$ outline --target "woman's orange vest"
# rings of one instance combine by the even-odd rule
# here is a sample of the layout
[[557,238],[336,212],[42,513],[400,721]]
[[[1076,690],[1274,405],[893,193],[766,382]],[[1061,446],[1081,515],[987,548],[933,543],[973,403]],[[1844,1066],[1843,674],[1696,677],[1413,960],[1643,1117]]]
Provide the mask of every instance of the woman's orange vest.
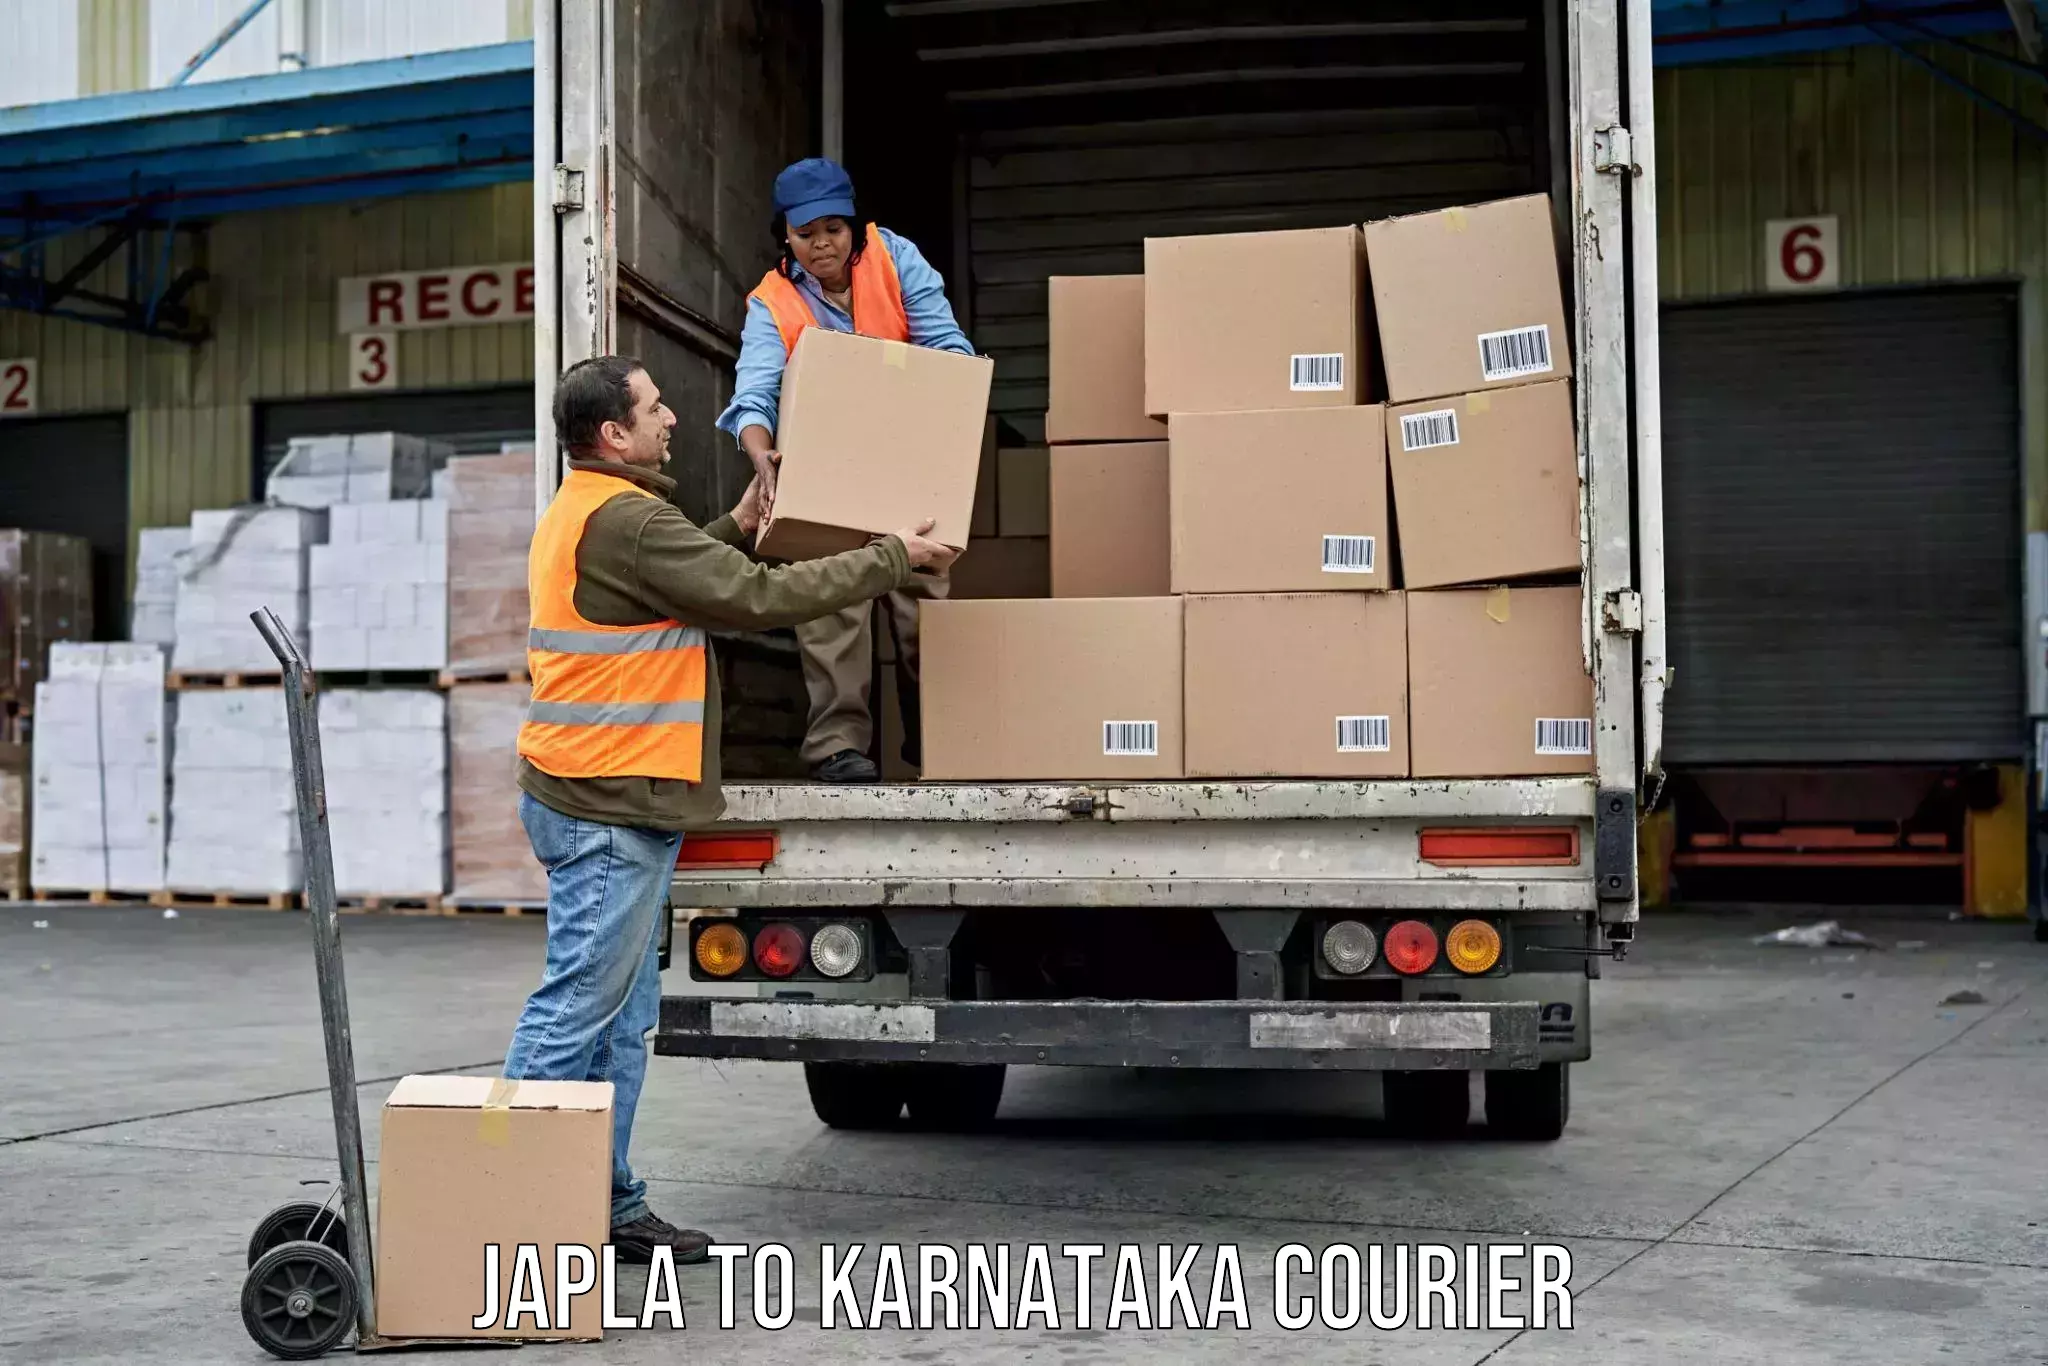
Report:
[[[854,331],[861,336],[908,343],[911,337],[897,269],[879,228],[869,223],[862,257],[851,267],[851,308]],[[771,269],[749,297],[764,302],[775,322],[788,354],[792,354],[803,329],[818,325],[807,298],[795,284],[776,269]]]
[[575,609],[576,555],[586,524],[600,506],[622,493],[656,496],[624,477],[571,469],[536,528],[529,556],[530,623],[528,653],[532,700],[518,736],[517,752],[545,773],[565,778],[638,776],[701,782],[707,654],[705,632],[670,619],[626,627],[600,625],[581,617]]

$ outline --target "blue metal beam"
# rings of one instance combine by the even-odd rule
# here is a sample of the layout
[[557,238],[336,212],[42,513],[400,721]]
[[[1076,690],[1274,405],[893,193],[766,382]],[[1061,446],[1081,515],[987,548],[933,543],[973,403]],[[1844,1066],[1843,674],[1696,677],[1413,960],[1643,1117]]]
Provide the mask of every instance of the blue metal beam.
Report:
[[2011,21],[2002,0],[1884,0],[1880,3],[1842,0],[1653,0],[1655,62],[1659,67],[1814,52],[1862,45],[1890,45],[1881,27],[1888,20],[1909,19],[1931,37],[1953,37],[2010,31]]

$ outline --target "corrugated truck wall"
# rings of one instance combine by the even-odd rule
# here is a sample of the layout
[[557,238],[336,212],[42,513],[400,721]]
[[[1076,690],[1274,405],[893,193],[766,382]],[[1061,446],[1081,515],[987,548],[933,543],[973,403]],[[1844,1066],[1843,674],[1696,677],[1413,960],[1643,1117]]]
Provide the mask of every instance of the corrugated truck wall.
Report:
[[[2042,490],[2048,487],[2048,430],[2041,396],[2048,393],[2048,335],[2042,302],[2044,265],[2048,265],[2048,145],[1886,47],[1868,46],[1756,64],[1706,65],[1658,72],[1660,283],[1668,299],[1687,300],[1764,293],[1764,224],[1771,219],[1825,214],[1840,218],[1839,271],[1842,288],[2003,278],[2023,280],[2022,402],[2029,531],[2048,529]],[[1929,46],[1920,54],[2042,126],[2048,126],[2048,96],[2041,85],[1988,60]]]
[[[230,504],[248,497],[253,455],[253,404],[264,400],[347,393],[346,339],[335,330],[335,292],[338,279],[370,273],[532,259],[531,185],[515,184],[429,196],[227,215],[212,223],[203,256],[214,277],[195,296],[215,335],[197,348],[61,319],[0,310],[0,355],[40,356],[41,407],[46,414],[129,410],[131,535],[141,527],[182,522],[194,508]],[[397,358],[402,387],[412,389],[512,383],[532,380],[532,325],[519,323],[398,333]],[[81,233],[52,250],[45,269],[57,274],[95,239]],[[119,254],[95,276],[93,287],[113,293],[125,289],[126,256]],[[182,248],[173,258],[172,274],[195,258]]]

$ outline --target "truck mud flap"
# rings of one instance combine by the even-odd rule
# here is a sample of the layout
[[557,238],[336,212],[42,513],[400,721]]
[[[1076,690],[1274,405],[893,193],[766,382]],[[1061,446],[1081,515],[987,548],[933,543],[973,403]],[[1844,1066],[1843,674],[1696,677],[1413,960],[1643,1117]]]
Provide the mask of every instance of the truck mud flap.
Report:
[[653,1046],[662,1055],[802,1061],[878,1061],[1182,1068],[1268,1068],[1342,1071],[1532,1069],[1538,1062],[1538,1003],[1362,1003],[1299,1001],[1147,1002],[872,1002],[665,997]]

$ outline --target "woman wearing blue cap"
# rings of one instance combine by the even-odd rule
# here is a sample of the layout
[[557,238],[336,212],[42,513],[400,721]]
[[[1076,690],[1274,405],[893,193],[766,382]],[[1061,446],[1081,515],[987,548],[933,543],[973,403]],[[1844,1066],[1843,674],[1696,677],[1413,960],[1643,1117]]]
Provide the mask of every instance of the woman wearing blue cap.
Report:
[[[782,255],[749,298],[732,400],[716,424],[735,437],[759,475],[763,519],[772,507],[776,475],[775,425],[783,370],[804,327],[817,326],[972,355],[975,350],[953,316],[942,278],[908,239],[857,218],[851,180],[841,165],[818,157],[789,165],[775,180],[773,233]],[[801,757],[820,781],[873,782],[880,776],[867,754],[873,735],[868,697],[874,649],[866,604],[796,627],[810,707]],[[885,597],[903,664],[914,687],[917,664],[917,600],[945,596],[946,579],[935,577]],[[916,744],[915,727],[910,725],[908,747]]]

